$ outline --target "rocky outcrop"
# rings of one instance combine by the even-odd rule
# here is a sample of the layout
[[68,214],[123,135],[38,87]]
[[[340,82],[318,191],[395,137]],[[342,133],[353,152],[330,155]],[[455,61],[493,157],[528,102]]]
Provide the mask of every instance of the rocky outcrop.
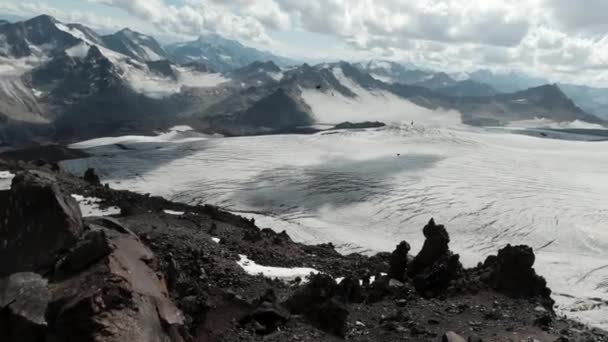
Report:
[[459,255],[452,253],[449,249],[449,235],[443,225],[437,225],[432,218],[429,223],[422,229],[425,237],[425,241],[421,250],[409,266],[408,270],[408,274],[413,280],[414,285],[417,291],[421,294],[428,297],[434,297],[442,293],[450,286],[451,282],[459,277],[463,273],[463,268],[459,260]]
[[78,203],[68,195],[60,190],[53,175],[39,171],[32,171],[18,174],[13,180],[12,188],[8,194],[0,197],[0,212],[3,218],[0,222],[0,278],[14,273],[34,271],[45,271],[53,266],[59,254],[66,251],[76,243],[83,230],[82,219]]
[[96,174],[96,172],[94,168],[89,168],[85,171],[84,176],[84,180],[89,183],[95,185],[100,185],[101,183],[100,177]]
[[405,241],[402,241],[392,253],[390,260],[390,267],[388,275],[390,278],[398,280],[403,281],[406,273],[406,269],[408,260],[408,254],[411,248],[409,244]]
[[327,275],[323,274],[319,274],[312,277],[308,283],[285,302],[284,305],[289,309],[292,314],[300,314],[304,316],[321,329],[330,333],[340,336],[345,336],[346,332],[346,321],[349,313],[345,305],[336,298],[337,290],[337,285],[334,279]]
[[548,289],[546,281],[543,277],[537,275],[533,267],[535,260],[535,256],[532,248],[525,246],[514,246],[508,245],[499,251],[497,256],[490,256],[485,260],[483,267],[490,270],[490,275],[487,282],[498,291],[514,297],[522,297],[526,298],[535,297],[540,297],[550,299],[551,290]]
[[183,315],[169,298],[165,281],[149,266],[155,263],[154,255],[129,229],[116,220],[99,219],[83,223],[77,203],[59,189],[53,176],[40,172],[26,172],[17,175],[10,193],[2,199],[2,212],[6,219],[2,221],[2,246],[0,253],[0,341],[18,342],[41,341],[88,341],[183,342]]
[[10,342],[16,342],[43,341],[47,328],[47,324],[45,316],[46,312],[46,308],[50,297],[47,280],[38,274],[30,273],[17,273],[0,280],[0,340]]

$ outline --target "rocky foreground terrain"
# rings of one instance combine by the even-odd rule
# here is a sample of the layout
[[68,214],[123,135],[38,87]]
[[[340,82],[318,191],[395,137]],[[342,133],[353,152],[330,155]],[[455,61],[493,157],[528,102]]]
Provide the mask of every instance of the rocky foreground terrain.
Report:
[[[15,173],[11,190],[0,191],[0,341],[143,341],[562,341],[608,341],[608,334],[557,316],[545,281],[533,268],[535,257],[531,248],[524,246],[507,246],[472,269],[464,269],[457,254],[449,250],[449,236],[447,228],[431,220],[422,230],[426,240],[421,251],[412,251],[407,242],[400,242],[393,252],[371,256],[338,254],[331,244],[308,246],[293,242],[287,234],[259,228],[253,222],[210,206],[193,207],[149,196],[104,187],[92,169],[82,179],[66,174],[57,165],[40,162],[33,164],[0,163],[0,169]],[[288,273],[285,268],[306,267],[320,272],[308,278],[270,279],[242,267],[245,255],[250,264],[268,266]],[[114,208],[114,216],[96,217],[83,210],[77,199],[94,198],[101,208]]]

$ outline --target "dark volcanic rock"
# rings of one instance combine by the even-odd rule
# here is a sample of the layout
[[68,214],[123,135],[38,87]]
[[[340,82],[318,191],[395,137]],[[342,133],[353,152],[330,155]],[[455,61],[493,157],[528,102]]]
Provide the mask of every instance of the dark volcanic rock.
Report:
[[409,244],[405,241],[402,241],[392,253],[390,261],[390,267],[388,275],[390,278],[398,280],[403,281],[405,276],[408,259],[408,254],[411,248]]
[[241,320],[242,325],[254,322],[258,323],[256,332],[263,335],[269,334],[275,331],[289,320],[290,314],[288,311],[277,304],[273,292],[271,298],[265,298],[266,300],[262,299],[260,304],[249,314],[245,318]]
[[110,254],[113,248],[107,235],[104,230],[94,230],[86,234],[82,240],[75,247],[71,249],[65,257],[59,262],[55,273],[55,277],[63,277],[68,275],[72,275],[86,269],[103,258]]
[[96,172],[94,168],[89,168],[85,171],[84,176],[84,180],[89,183],[95,185],[100,185],[101,183],[100,177],[96,174]]
[[415,275],[425,268],[433,265],[436,261],[449,252],[449,246],[448,246],[450,239],[446,229],[443,225],[436,225],[434,219],[431,219],[429,223],[423,228],[423,233],[426,239],[422,249],[414,259],[408,271],[409,275]]
[[453,332],[448,332],[444,334],[442,338],[442,342],[466,342],[466,339],[459,335]]
[[17,273],[0,280],[0,340],[8,342],[35,342],[44,340],[45,332],[47,325],[45,317],[46,308],[50,295],[47,286],[47,281],[39,275],[32,273]]
[[374,122],[368,121],[364,121],[366,122],[356,122],[358,123],[344,122],[339,124],[333,127],[335,128],[332,129],[358,129],[373,128],[377,128],[384,127],[387,125],[384,123],[376,121]]
[[12,188],[9,194],[0,200],[0,208],[3,218],[0,223],[0,276],[5,276],[18,272],[35,271],[49,268],[55,263],[58,253],[68,250],[75,244],[83,229],[81,215],[78,203],[70,196],[62,192],[56,184],[56,180],[52,175],[38,171],[29,171],[18,174],[13,180]]
[[437,225],[432,218],[429,223],[424,227],[423,232],[426,239],[422,249],[412,262],[408,270],[408,275],[414,279],[414,285],[417,291],[425,296],[433,297],[441,293],[449,287],[450,283],[462,274],[463,268],[459,260],[459,256],[451,252],[448,245],[450,240],[449,235],[443,225]]
[[361,303],[364,299],[363,294],[363,290],[359,280],[353,277],[347,277],[338,284],[337,291],[337,296],[346,302]]
[[488,257],[484,266],[492,268],[490,280],[492,286],[498,291],[514,297],[533,297],[538,296],[546,298],[550,298],[551,291],[547,288],[547,284],[544,278],[536,274],[533,267],[535,260],[535,256],[532,248],[525,246],[514,246],[508,245],[499,251],[496,257]]
[[321,329],[330,333],[340,336],[345,336],[346,330],[346,323],[349,313],[345,305],[336,299],[337,285],[334,279],[325,274],[317,274],[310,278],[310,282],[302,288],[285,302],[285,306],[294,314],[302,314]]
[[53,295],[46,313],[50,333],[59,341],[134,341],[179,342],[183,340],[179,330],[183,323],[182,314],[168,297],[168,289],[163,279],[158,277],[148,264],[153,263],[153,255],[136,236],[101,226],[105,221],[98,221],[96,227],[104,232],[92,231],[71,251],[58,267],[58,275],[50,286]]

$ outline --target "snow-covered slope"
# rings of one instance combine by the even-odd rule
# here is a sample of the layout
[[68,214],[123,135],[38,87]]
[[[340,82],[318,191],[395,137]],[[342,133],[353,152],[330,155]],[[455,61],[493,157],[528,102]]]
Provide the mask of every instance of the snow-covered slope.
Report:
[[233,211],[248,213],[261,225],[287,231],[292,237],[305,242],[334,242],[342,252],[371,252],[392,250],[397,242],[404,239],[411,243],[414,251],[421,247],[420,228],[432,217],[447,225],[452,237],[453,249],[461,253],[463,262],[469,265],[509,243],[532,245],[537,253],[537,270],[549,280],[560,312],[604,328],[608,327],[606,251],[608,247],[608,235],[604,228],[608,221],[608,151],[608,142],[592,143],[543,139],[514,134],[426,127],[421,124],[413,128],[408,125],[377,130],[334,132],[330,134],[247,137],[164,144],[159,148],[110,153],[106,150],[88,160],[66,162],[65,166],[79,174],[87,167],[95,167],[112,186],[161,195],[188,203],[209,203],[223,206]]
[[345,96],[340,92],[334,89],[302,89],[302,98],[312,109],[314,119],[321,124],[336,124],[348,121],[356,122],[373,121],[380,121],[390,123],[411,122],[429,125],[461,125],[461,114],[455,111],[441,110],[432,110],[419,106],[384,89],[366,89],[355,80],[346,76],[342,67],[338,65],[330,68],[331,72],[340,85],[351,91],[356,96]]
[[120,31],[114,34],[102,37],[104,44],[109,48],[142,62],[165,60],[167,57],[166,52],[154,38],[131,30],[127,28]]
[[294,62],[286,58],[275,55],[271,53],[247,47],[236,41],[224,38],[218,35],[212,34],[208,34],[200,37],[196,40],[188,42],[173,44],[166,47],[169,55],[172,61],[182,64],[194,62],[200,62],[206,64],[213,70],[217,72],[227,72],[241,68],[255,62],[263,62],[272,61],[279,65],[284,66],[295,64]]

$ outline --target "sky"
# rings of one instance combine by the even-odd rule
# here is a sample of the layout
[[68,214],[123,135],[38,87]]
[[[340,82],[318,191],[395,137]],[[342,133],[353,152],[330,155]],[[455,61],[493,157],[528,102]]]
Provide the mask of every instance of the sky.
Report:
[[608,0],[302,0],[49,0],[45,1],[15,0],[1,0],[0,14],[26,17],[46,13],[64,21],[81,23],[103,31],[112,31],[127,27],[154,35],[164,41],[189,39],[211,31],[238,40],[248,45],[293,58],[313,60],[352,60],[385,59],[453,72],[486,69],[503,71],[514,70],[557,81],[593,85],[608,86],[608,21],[604,18],[608,10]]

